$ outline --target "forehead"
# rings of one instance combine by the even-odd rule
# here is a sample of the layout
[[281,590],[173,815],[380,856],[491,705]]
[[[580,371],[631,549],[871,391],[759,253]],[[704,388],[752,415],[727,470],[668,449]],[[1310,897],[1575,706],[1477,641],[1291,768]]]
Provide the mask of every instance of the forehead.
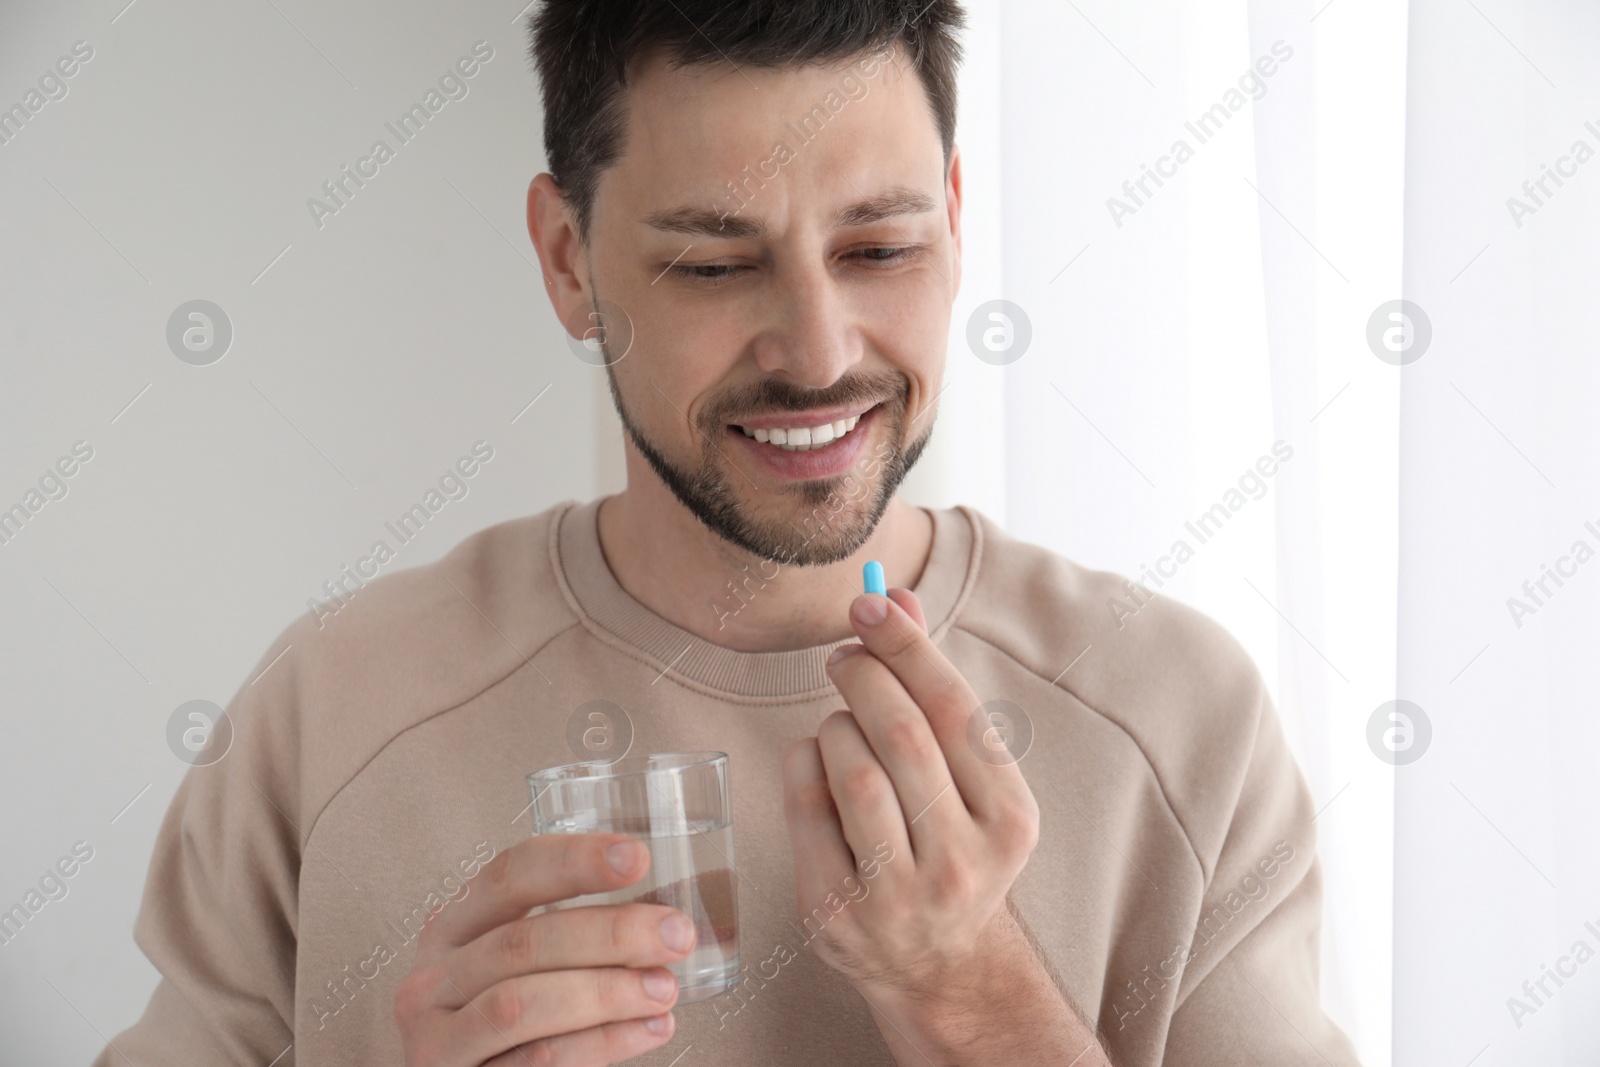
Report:
[[602,178],[602,200],[610,198],[630,224],[664,205],[693,204],[739,211],[730,182],[750,201],[740,214],[774,219],[799,200],[830,214],[842,201],[876,193],[889,184],[921,185],[937,196],[941,186],[943,155],[938,129],[920,79],[898,50],[803,66],[768,68],[723,62],[674,68],[657,54],[636,60],[623,100],[627,116],[622,157]]

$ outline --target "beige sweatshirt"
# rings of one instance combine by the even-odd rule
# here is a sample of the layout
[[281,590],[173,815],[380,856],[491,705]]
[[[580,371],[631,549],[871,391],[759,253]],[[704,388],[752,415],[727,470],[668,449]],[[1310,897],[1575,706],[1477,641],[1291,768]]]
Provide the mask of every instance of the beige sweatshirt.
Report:
[[[163,977],[139,1022],[117,1036],[95,1065],[333,1067],[404,1062],[391,1005],[427,913],[460,898],[484,861],[530,834],[528,772],[573,759],[566,724],[578,705],[602,697],[624,708],[634,724],[633,752],[714,749],[730,754],[744,983],[739,992],[677,1007],[674,1039],[632,1063],[698,1065],[893,1065],[864,1000],[807,945],[799,918],[780,779],[783,751],[843,705],[823,666],[837,643],[783,652],[733,652],[692,635],[649,611],[618,585],[600,550],[596,501],[566,503],[473,534],[441,560],[366,583],[334,617],[301,616],[268,650],[227,708],[236,735],[224,759],[188,772],[160,827],[134,936]],[[1067,995],[1100,1029],[1118,1067],[1356,1064],[1350,1043],[1318,1006],[1320,879],[1311,800],[1254,664],[1230,635],[1199,613],[1158,595],[1129,616],[1123,581],[1011,537],[980,511],[936,509],[932,553],[916,588],[933,638],[980,696],[1019,704],[1034,734],[1020,765],[1040,805],[1040,842],[1011,895]]]

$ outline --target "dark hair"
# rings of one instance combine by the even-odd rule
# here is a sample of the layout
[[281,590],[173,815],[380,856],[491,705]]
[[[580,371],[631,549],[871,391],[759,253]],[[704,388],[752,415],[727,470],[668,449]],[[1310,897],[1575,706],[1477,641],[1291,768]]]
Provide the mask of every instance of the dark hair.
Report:
[[549,171],[575,213],[580,239],[586,244],[599,177],[621,156],[624,115],[621,99],[630,61],[660,49],[673,67],[724,60],[768,68],[838,60],[902,44],[925,88],[941,139],[946,169],[950,161],[956,117],[956,70],[963,52],[955,34],[967,20],[958,0],[579,0],[545,0],[528,20],[529,54],[540,82],[544,105],[544,142]]

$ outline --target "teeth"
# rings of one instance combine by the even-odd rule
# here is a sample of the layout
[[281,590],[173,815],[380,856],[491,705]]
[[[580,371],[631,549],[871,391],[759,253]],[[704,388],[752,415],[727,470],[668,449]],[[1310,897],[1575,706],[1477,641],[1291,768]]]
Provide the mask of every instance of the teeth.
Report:
[[781,429],[751,429],[740,427],[745,434],[759,441],[772,444],[793,451],[803,451],[824,446],[841,437],[855,428],[862,417],[858,415],[830,423],[825,423],[818,426]]

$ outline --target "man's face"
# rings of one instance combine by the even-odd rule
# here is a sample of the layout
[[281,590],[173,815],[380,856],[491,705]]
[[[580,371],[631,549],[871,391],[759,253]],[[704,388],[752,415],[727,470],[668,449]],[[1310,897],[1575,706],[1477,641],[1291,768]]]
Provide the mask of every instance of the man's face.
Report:
[[[624,155],[599,181],[589,247],[578,259],[614,341],[618,308],[632,326],[632,348],[608,370],[614,399],[631,441],[677,498],[718,536],[764,558],[812,565],[846,558],[865,542],[931,432],[944,359],[950,310],[959,282],[959,158],[947,178],[937,128],[921,83],[908,67],[881,54],[800,69],[705,66],[673,70],[656,58],[638,63],[624,97],[627,113]],[[580,331],[591,306],[574,310]]]

